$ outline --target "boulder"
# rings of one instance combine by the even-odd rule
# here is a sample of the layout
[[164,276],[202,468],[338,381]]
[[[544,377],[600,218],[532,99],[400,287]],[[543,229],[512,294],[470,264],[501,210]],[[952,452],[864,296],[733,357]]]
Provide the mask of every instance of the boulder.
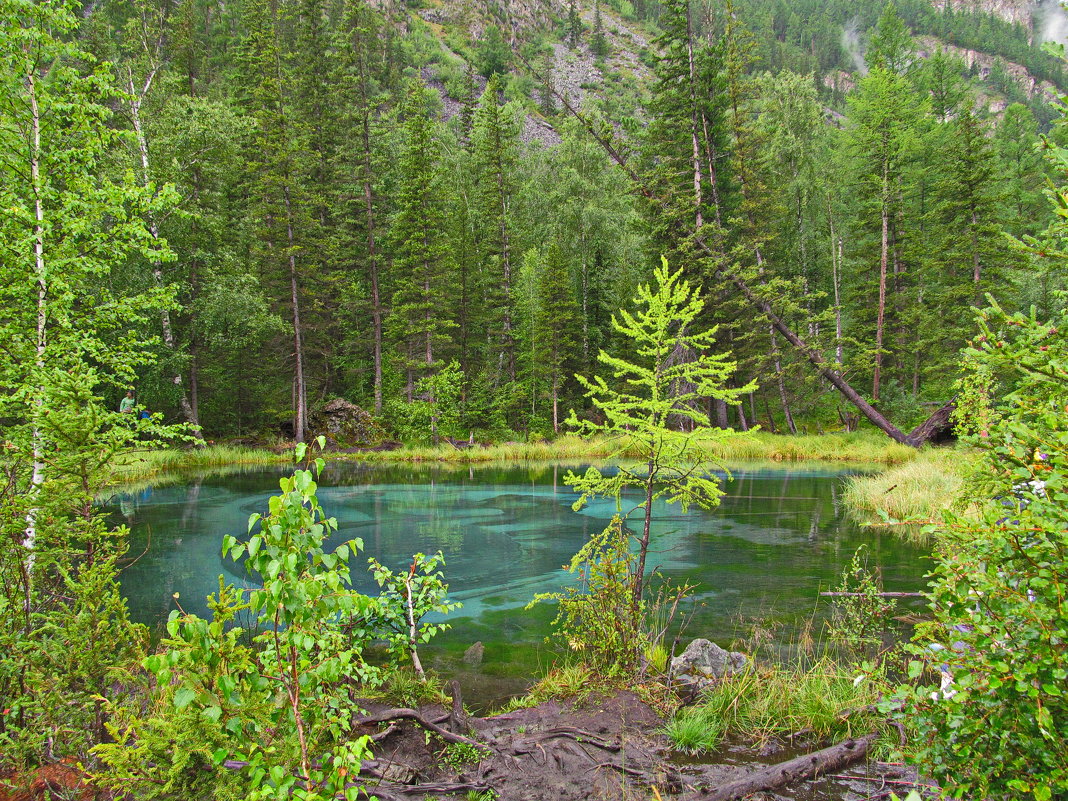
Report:
[[473,666],[477,666],[482,663],[484,654],[484,647],[481,641],[476,642],[466,650],[463,656],[464,663]]
[[334,398],[311,415],[310,428],[314,435],[324,435],[333,447],[348,447],[364,445],[375,445],[385,440],[385,433],[370,413],[359,406],[342,398]]
[[699,638],[690,643],[683,653],[671,660],[671,674],[683,699],[695,700],[700,694],[723,678],[744,670],[748,663],[748,658],[740,652],[729,652],[706,639]]

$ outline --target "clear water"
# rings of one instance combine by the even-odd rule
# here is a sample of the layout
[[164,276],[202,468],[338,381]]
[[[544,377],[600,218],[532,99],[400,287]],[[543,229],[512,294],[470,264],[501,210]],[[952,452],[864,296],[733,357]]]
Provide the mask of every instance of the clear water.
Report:
[[[453,628],[436,640],[424,659],[487,698],[518,692],[531,676],[560,656],[555,645],[545,643],[554,609],[545,605],[524,611],[533,594],[558,589],[570,578],[562,568],[591,533],[602,530],[616,509],[613,501],[594,502],[578,513],[571,509],[575,496],[563,482],[568,467],[555,465],[511,467],[374,467],[341,463],[328,465],[320,483],[319,500],[340,525],[332,546],[353,538],[362,538],[366,552],[352,563],[355,588],[370,593],[376,590],[364,562],[371,554],[395,569],[408,565],[412,553],[443,551],[452,598],[464,606],[449,616]],[[686,637],[704,636],[726,646],[733,638],[746,636],[758,620],[776,642],[789,642],[807,622],[827,612],[817,593],[834,586],[858,546],[868,545],[870,563],[879,566],[887,590],[916,590],[924,584],[925,552],[889,534],[857,527],[838,502],[846,472],[829,468],[744,468],[736,469],[719,508],[709,512],[657,505],[649,563],[673,579],[696,583],[698,606]],[[191,477],[187,483],[118,494],[108,503],[112,515],[131,527],[130,557],[139,557],[122,574],[122,585],[135,619],[158,627],[178,601],[186,611],[207,615],[205,596],[217,590],[220,573],[229,582],[248,583],[242,569],[219,554],[223,534],[243,535],[250,513],[265,511],[267,498],[277,490],[279,470],[260,470],[239,474]],[[484,644],[485,658],[478,668],[467,668],[460,656],[476,640]]]

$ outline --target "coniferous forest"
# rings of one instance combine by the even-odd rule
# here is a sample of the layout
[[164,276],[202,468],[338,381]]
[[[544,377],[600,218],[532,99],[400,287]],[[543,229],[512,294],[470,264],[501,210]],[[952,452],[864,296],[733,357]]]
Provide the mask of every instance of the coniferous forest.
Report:
[[[566,474],[580,500],[615,499],[618,514],[570,562],[583,587],[537,596],[559,607],[554,630],[576,654],[577,685],[632,690],[681,750],[700,751],[698,731],[736,732],[740,698],[846,697],[825,728],[802,716],[751,739],[808,737],[828,773],[866,755],[910,764],[910,782],[947,797],[1059,799],[1068,794],[1064,475],[1068,476],[1065,247],[1068,66],[1058,32],[1068,24],[1057,4],[938,0],[0,0],[0,656],[0,798],[86,798],[508,798],[494,781],[556,737],[601,750],[620,783],[521,798],[737,798],[776,786],[707,785],[624,747],[570,722],[504,739],[470,720],[454,683],[452,708],[418,657],[452,604],[442,556],[418,554],[398,572],[369,552],[378,598],[353,591],[349,568],[363,542],[328,547],[339,526],[317,498],[321,451],[550,441],[569,433],[637,466]],[[712,510],[723,495],[708,453],[753,429],[785,436],[862,432],[902,444],[882,462],[916,460],[961,479],[952,504],[901,515],[876,504],[890,537],[906,526],[934,554],[923,616],[904,623],[858,555],[843,582],[828,655],[721,677],[685,698],[672,685],[673,631],[694,585],[653,589],[654,500]],[[99,510],[135,453],[162,448],[200,454],[206,441],[294,449],[303,463],[243,532],[219,531],[225,557],[252,585],[220,584],[207,621],[176,606],[163,631],[132,623],[117,576],[132,562],[126,531]],[[439,768],[402,776],[375,753],[404,720],[439,745]],[[341,437],[329,421],[339,408],[357,423]],[[367,698],[386,687],[398,701],[368,711]],[[959,439],[947,458],[926,443]],[[629,514],[619,504],[626,491],[641,497]],[[420,704],[445,703],[437,718]]]
[[[905,429],[950,397],[958,351],[973,330],[970,308],[992,291],[1010,308],[1047,307],[1058,283],[1047,263],[1009,242],[1042,231],[1052,215],[1044,196],[1049,168],[1040,151],[1064,68],[1057,59],[1025,44],[1030,32],[975,12],[940,11],[917,1],[896,9],[827,3],[815,9],[756,2],[731,6],[647,3],[623,9],[652,32],[627,75],[606,65],[612,49],[632,42],[606,32],[625,22],[607,2],[594,22],[565,16],[510,37],[490,19],[478,40],[440,39],[418,9],[332,3],[288,5],[100,3],[77,20],[78,60],[98,73],[112,143],[99,169],[168,203],[139,217],[159,258],[128,258],[114,273],[116,288],[167,294],[167,305],[130,333],[151,345],[154,363],[131,376],[138,400],[173,421],[193,422],[210,438],[304,439],[316,409],[337,396],[360,404],[401,441],[430,438],[413,407],[442,372],[457,389],[451,435],[492,439],[552,434],[581,394],[572,374],[588,372],[599,350],[614,345],[609,320],[663,255],[708,293],[707,321],[739,361],[738,383],[759,379],[759,388],[737,406],[714,411],[719,425],[786,430],[833,425],[855,411],[758,310],[764,300],[806,346],[833,357],[854,387]],[[604,91],[568,97],[567,61],[603,52]],[[863,39],[866,74],[850,73],[840,25],[847,12]],[[970,47],[980,35],[995,57],[984,78],[949,47]],[[1004,65],[1012,57],[1049,83],[1029,96]],[[43,149],[68,126],[45,119]],[[933,50],[913,33],[944,37],[947,49]],[[732,278],[744,277],[756,300],[739,293]]]

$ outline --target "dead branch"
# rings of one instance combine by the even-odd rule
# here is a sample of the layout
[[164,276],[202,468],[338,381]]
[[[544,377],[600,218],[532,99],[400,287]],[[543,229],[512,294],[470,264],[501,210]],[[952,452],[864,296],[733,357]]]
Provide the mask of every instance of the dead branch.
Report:
[[486,745],[461,735],[455,734],[437,725],[421,715],[416,710],[405,708],[393,708],[375,715],[358,718],[353,722],[357,725],[370,725],[382,723],[389,723],[399,720],[410,720],[426,730],[432,732],[447,742],[466,744],[481,749],[486,749]]

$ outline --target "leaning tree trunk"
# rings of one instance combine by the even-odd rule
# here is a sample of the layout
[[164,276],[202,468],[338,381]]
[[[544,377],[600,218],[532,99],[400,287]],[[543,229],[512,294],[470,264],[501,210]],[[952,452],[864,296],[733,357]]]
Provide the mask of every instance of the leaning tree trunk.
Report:
[[775,332],[774,327],[769,327],[769,335],[777,383],[781,402],[786,422],[791,434],[796,435],[797,431],[790,407],[786,390],[781,361],[780,352]]
[[[904,444],[915,445],[912,441],[871,404],[864,399],[845,378],[841,371],[828,363],[822,353],[802,340],[792,328],[777,314],[769,301],[754,291],[743,277],[722,264],[716,272],[724,274],[751,306],[766,317],[774,328],[815,368],[819,375],[832,385],[874,425],[894,440]],[[553,93],[569,113],[580,121],[591,136],[625,172],[643,196],[663,207],[666,203],[645,186],[626,160],[602,132],[574,108],[570,100],[553,88]],[[715,253],[700,234],[696,233],[693,237],[694,244],[707,255],[715,257]],[[520,54],[520,61],[537,77],[538,71]]]

